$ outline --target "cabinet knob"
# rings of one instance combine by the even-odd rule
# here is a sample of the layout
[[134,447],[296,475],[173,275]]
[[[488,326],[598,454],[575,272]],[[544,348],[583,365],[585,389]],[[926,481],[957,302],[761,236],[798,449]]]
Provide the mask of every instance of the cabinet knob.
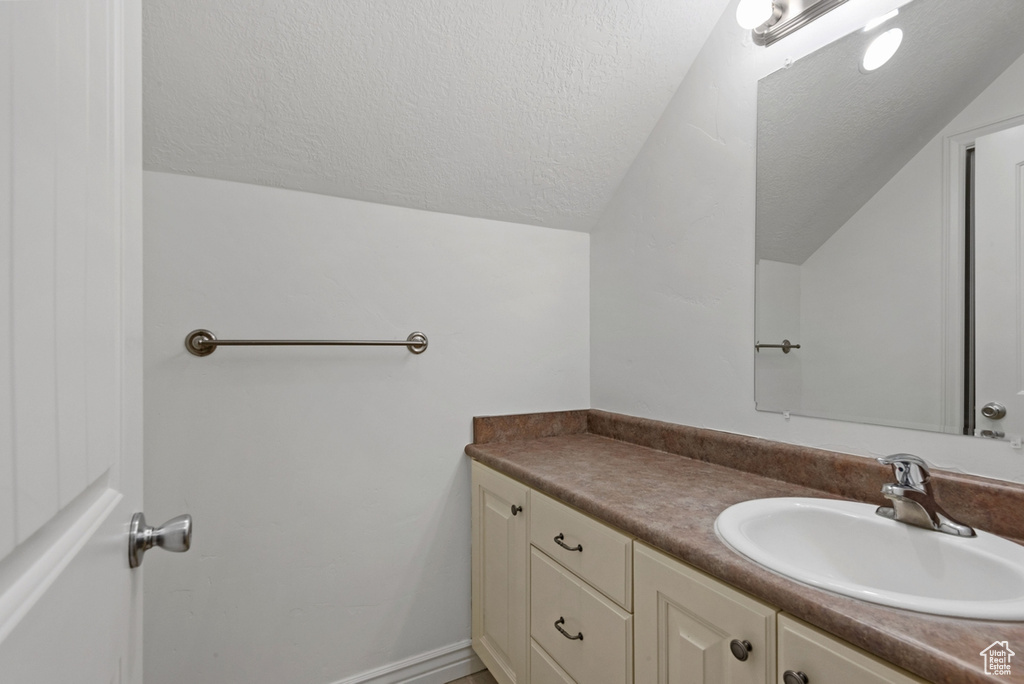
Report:
[[730,650],[735,658],[740,661],[747,661],[749,654],[752,650],[752,646],[750,642],[746,640],[741,640],[733,639],[730,643]]
[[784,684],[808,684],[809,680],[806,674],[801,671],[786,670],[783,676],[783,680]]
[[523,510],[522,506],[518,506],[513,504],[511,507],[511,512],[513,516],[517,516],[516,515]]

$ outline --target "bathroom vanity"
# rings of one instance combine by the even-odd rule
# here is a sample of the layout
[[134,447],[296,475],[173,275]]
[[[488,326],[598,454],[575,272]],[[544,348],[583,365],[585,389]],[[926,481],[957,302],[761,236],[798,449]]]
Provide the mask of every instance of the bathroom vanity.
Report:
[[[981,652],[995,640],[1024,645],[1024,624],[948,618],[875,605],[806,586],[763,569],[725,546],[714,533],[714,520],[728,505],[756,498],[802,496],[878,501],[877,492],[888,471],[866,459],[595,411],[475,419],[475,442],[466,449],[473,460],[473,647],[502,684],[697,682],[749,682],[786,684],[989,681]],[[1016,522],[978,502],[1021,506],[1024,488],[966,476],[936,474],[939,496],[977,527],[1006,535]]]

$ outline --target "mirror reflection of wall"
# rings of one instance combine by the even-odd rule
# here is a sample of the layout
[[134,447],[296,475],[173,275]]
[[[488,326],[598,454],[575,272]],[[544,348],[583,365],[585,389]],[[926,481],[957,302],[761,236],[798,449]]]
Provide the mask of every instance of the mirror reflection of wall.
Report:
[[[976,361],[993,375],[1013,378],[998,389],[983,388],[979,370],[976,407],[963,397],[974,381],[964,375],[970,364],[965,322],[972,290],[966,279],[968,210],[965,161],[968,148],[985,149],[982,138],[1024,123],[1024,3],[1017,0],[915,0],[876,29],[855,32],[759,82],[758,95],[757,218],[756,231],[757,343],[781,343],[784,338],[801,345],[799,350],[762,349],[755,354],[755,396],[758,409],[852,421],[957,433],[987,430],[1008,437],[1024,434],[1024,405],[1007,410],[1006,418],[990,420],[980,415],[980,403],[1013,400],[1024,387],[1021,330],[1006,330],[1005,320],[1023,320],[1017,217],[998,239],[986,224],[1001,222],[979,208],[975,240],[989,250],[977,268],[1006,295],[988,310],[991,321],[978,328]],[[879,33],[899,27],[904,41],[889,63],[866,73],[860,63],[865,47]],[[1022,184],[1014,186],[1012,166],[1005,168],[1009,207],[1022,205]],[[998,264],[995,255],[1013,256],[1011,265]],[[1002,352],[992,349],[992,340],[1004,340]],[[996,139],[988,146],[1003,149],[1008,145]]]

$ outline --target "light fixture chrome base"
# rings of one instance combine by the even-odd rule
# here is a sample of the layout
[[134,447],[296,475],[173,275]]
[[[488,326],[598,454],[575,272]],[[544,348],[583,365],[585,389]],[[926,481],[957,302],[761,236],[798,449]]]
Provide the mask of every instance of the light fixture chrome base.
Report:
[[775,0],[773,17],[762,25],[752,30],[752,40],[756,45],[769,46],[812,22],[848,0]]

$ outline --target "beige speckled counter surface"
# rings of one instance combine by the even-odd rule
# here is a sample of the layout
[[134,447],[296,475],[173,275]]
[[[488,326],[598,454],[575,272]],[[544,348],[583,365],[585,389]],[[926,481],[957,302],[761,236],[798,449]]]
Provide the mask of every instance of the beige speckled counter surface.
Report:
[[[884,607],[818,590],[771,573],[730,550],[716,536],[713,525],[718,514],[733,503],[759,498],[789,496],[835,497],[845,492],[828,492],[720,465],[587,432],[588,418],[616,422],[617,415],[586,411],[560,413],[557,427],[536,420],[526,429],[503,434],[485,421],[518,418],[476,419],[476,442],[465,449],[472,458],[599,518],[783,610],[933,682],[945,684],[992,681],[983,671],[980,652],[994,641],[1008,640],[1011,648],[1024,648],[1024,624],[949,618]],[[1024,682],[1024,654],[1014,676],[999,679]],[[876,464],[857,457],[844,457],[865,462],[870,473]],[[1010,485],[1007,496],[1018,496],[1017,488]],[[669,425],[646,420],[655,427]],[[752,442],[775,444],[740,436]],[[623,423],[640,420],[621,417]],[[885,471],[878,472],[880,486]]]

